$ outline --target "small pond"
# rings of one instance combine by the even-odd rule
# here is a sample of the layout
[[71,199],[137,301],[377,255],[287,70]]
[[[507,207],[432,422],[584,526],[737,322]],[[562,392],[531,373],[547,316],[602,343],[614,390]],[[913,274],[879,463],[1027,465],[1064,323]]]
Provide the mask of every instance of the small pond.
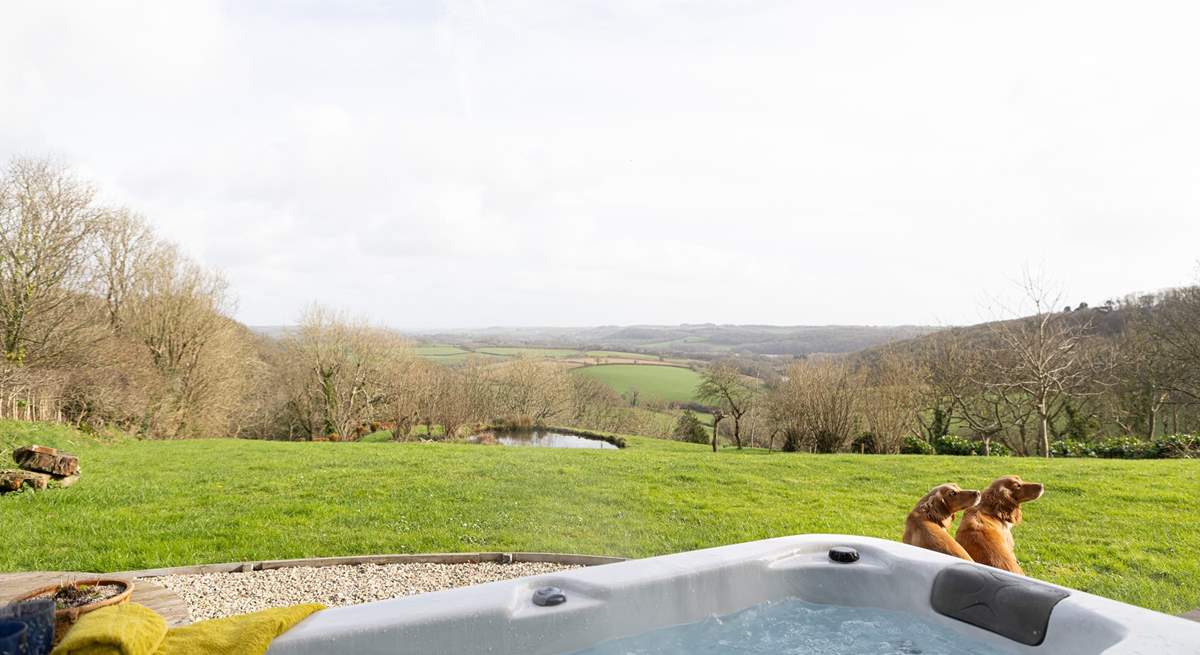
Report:
[[471,442],[483,444],[495,444],[511,446],[563,448],[617,449],[616,445],[597,439],[591,439],[575,435],[558,432],[539,430],[496,433],[487,433],[471,437]]

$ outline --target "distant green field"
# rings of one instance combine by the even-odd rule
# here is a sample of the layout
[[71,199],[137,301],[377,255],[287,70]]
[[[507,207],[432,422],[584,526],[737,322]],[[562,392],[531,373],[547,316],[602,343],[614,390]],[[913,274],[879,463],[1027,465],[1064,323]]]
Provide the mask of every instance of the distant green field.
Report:
[[633,359],[651,361],[655,361],[659,360],[660,355],[654,355],[642,353],[638,353],[617,351],[589,351],[585,353],[587,357]]
[[681,339],[674,339],[656,342],[651,342],[640,344],[638,344],[638,347],[657,349],[664,348],[681,343],[687,342],[688,338]]
[[438,345],[421,345],[413,348],[413,352],[420,356],[432,357],[439,356],[447,356],[465,353],[466,351],[456,346]]
[[700,381],[700,375],[689,369],[671,366],[622,364],[581,367],[573,370],[578,374],[589,375],[607,384],[619,393],[623,394],[635,387],[643,398],[651,398],[669,402],[685,402],[694,400],[695,390]]
[[478,352],[465,351],[455,354],[439,356],[429,356],[428,359],[433,362],[441,364],[458,364],[472,359],[490,361],[492,362],[506,360],[504,356]]
[[531,357],[565,357],[578,354],[578,350],[559,348],[515,347],[489,347],[485,348],[477,348],[476,352],[503,356],[518,357],[522,356]]
[[732,349],[731,345],[727,344],[707,343],[703,337],[695,336],[690,336],[662,341],[642,343],[636,344],[636,347],[654,350],[669,350],[687,346],[689,344],[703,344],[704,348],[699,349],[703,350],[727,351]]

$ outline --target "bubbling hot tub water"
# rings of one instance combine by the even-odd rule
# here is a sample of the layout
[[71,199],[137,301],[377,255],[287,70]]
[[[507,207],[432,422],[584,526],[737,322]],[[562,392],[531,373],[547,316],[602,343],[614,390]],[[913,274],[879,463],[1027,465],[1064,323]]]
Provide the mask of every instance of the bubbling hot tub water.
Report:
[[731,653],[770,655],[1001,655],[1001,652],[944,627],[937,626],[908,613],[878,609],[814,604],[792,598],[760,604],[724,617],[712,617],[700,622],[669,627],[638,635],[606,642],[572,655],[727,655]]

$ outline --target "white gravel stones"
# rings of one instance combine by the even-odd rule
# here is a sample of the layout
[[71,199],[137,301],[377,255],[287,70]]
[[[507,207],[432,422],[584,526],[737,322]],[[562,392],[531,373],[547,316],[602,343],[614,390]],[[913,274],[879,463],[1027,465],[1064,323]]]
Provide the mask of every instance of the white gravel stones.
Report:
[[556,564],[519,562],[507,564],[486,562],[473,564],[442,564],[424,563],[343,565],[322,567],[294,567],[244,572],[177,575],[148,578],[178,594],[189,607],[194,621],[233,615],[269,608],[304,603],[321,603],[331,607],[362,603],[445,589],[526,576],[557,572],[580,567]]

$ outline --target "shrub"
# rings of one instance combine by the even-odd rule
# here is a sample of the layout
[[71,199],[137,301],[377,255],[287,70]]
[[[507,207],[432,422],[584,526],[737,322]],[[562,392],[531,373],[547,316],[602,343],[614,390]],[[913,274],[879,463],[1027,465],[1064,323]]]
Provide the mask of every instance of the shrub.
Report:
[[869,432],[865,432],[854,439],[851,443],[851,452],[858,453],[874,454],[880,452],[877,439],[873,433]]
[[992,456],[1007,456],[1011,454],[1008,448],[999,443],[993,442],[987,448],[984,441],[967,439],[953,435],[946,435],[934,440],[934,448],[938,454],[961,456],[983,456],[988,453]]
[[907,435],[904,440],[901,450],[901,454],[907,454],[930,455],[936,454],[934,447],[928,442],[914,435]]
[[[1067,438],[1053,442],[1051,446],[1052,457],[1075,458],[1108,458],[1119,459],[1200,458],[1200,435],[1179,434],[1157,437],[1151,440],[1130,436],[1108,438],[1090,442],[1078,439]],[[907,454],[975,455],[980,456],[984,454],[983,442],[947,435],[934,441],[933,446],[916,436],[907,436],[900,453]],[[1007,456],[1012,453],[1005,445],[993,442],[990,449],[992,456]]]
[[953,435],[944,435],[932,441],[937,454],[943,455],[968,456],[977,454],[974,447],[974,443],[966,439]]
[[1051,444],[1051,453],[1053,457],[1096,457],[1097,455],[1093,445],[1086,442],[1074,439],[1064,439]]
[[[1005,445],[996,441],[992,441],[989,448],[990,456],[1012,456],[1012,451]],[[979,454],[983,455],[983,442],[979,442]]]
[[680,409],[689,410],[693,412],[711,414],[716,408],[716,407],[693,401],[689,401],[687,402],[674,402],[670,404],[671,407]]
[[1147,441],[1135,437],[1128,436],[1124,437],[1113,437],[1096,442],[1095,449],[1096,456],[1103,458],[1134,459],[1148,459],[1159,458],[1163,456],[1159,445],[1152,441]]
[[1064,439],[1052,444],[1052,455],[1058,457],[1093,457],[1123,459],[1192,458],[1200,458],[1200,435],[1179,434],[1156,437],[1151,440],[1130,436],[1112,437],[1089,443],[1072,439]]
[[796,429],[784,429],[784,438],[781,450],[784,452],[799,452],[802,450],[801,435]]
[[534,422],[531,416],[525,415],[519,415],[517,416],[502,416],[498,418],[494,418],[487,424],[487,428],[497,431],[520,431],[529,430],[534,427]]
[[1158,437],[1155,441],[1159,448],[1161,457],[1174,458],[1200,458],[1200,435],[1194,435],[1178,434]]
[[684,410],[677,421],[672,434],[673,438],[679,440],[699,444],[709,443],[709,435],[704,426],[691,410]]

